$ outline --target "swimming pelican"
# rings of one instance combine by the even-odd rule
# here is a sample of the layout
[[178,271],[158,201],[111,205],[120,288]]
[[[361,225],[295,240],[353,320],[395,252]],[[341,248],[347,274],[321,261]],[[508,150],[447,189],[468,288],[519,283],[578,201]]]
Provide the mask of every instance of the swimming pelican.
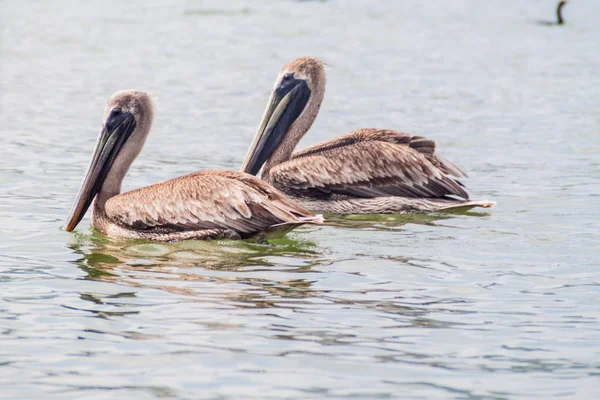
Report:
[[104,115],[104,123],[96,144],[90,164],[65,226],[65,231],[72,231],[82,219],[88,208],[92,205],[92,225],[98,230],[113,238],[170,241],[190,239],[245,238],[267,234],[281,234],[305,223],[320,223],[321,217],[312,214],[274,188],[251,175],[237,172],[211,170],[201,171],[153,185],[120,194],[122,181],[130,166],[141,150],[151,127],[153,119],[153,104],[148,94],[134,90],[119,91],[109,99]]
[[557,21],[556,22],[544,21],[538,21],[539,24],[544,25],[562,25],[564,24],[564,20],[562,16],[562,9],[567,2],[568,1],[560,1],[557,6],[556,13],[557,17]]
[[324,64],[315,58],[305,57],[288,62],[280,71],[256,135],[240,171],[257,175],[262,169],[261,178],[315,212],[334,214],[370,214],[438,211],[455,208],[492,207],[495,203],[488,201],[470,201],[461,183],[456,179],[465,175],[460,169],[437,153],[435,141],[392,130],[376,129],[359,129],[342,136],[293,153],[297,144],[310,128],[317,115],[324,96],[326,79]]

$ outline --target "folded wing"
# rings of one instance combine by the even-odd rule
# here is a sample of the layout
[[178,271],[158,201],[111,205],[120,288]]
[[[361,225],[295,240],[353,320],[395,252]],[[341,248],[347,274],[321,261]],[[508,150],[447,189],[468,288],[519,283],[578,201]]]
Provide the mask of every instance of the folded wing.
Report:
[[292,159],[273,168],[269,173],[268,181],[279,188],[297,195],[318,198],[326,198],[335,195],[345,195],[368,198],[384,196],[422,197],[436,198],[450,196],[457,196],[468,200],[468,196],[461,183],[456,179],[466,175],[460,169],[447,160],[435,153],[435,141],[391,130],[359,129],[339,138],[310,147],[295,153]]
[[231,171],[222,171],[206,170],[121,194],[110,199],[106,202],[106,213],[110,219],[128,227],[139,230],[189,231],[207,229],[223,229],[232,230],[242,234],[257,232],[279,224],[313,222],[316,217],[292,200],[287,198],[268,184],[250,175]]

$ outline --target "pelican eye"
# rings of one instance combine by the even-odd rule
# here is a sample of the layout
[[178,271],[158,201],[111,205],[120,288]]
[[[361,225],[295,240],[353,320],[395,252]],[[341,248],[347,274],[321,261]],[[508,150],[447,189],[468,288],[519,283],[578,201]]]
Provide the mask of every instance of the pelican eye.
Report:
[[121,108],[113,108],[110,113],[105,123],[107,128],[112,130],[116,129],[123,121],[123,118],[119,118],[123,115]]
[[111,118],[117,117],[122,114],[122,110],[119,108],[114,108],[111,110],[110,117]]
[[294,74],[292,73],[288,73],[284,75],[282,79],[282,82],[288,82],[293,79]]

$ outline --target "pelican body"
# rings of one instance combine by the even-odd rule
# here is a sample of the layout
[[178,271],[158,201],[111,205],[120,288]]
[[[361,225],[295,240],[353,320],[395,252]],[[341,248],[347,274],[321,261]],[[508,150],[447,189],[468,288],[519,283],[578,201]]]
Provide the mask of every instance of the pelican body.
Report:
[[173,241],[189,239],[213,239],[224,238],[241,239],[256,236],[281,234],[305,223],[320,223],[321,217],[313,214],[266,183],[251,175],[232,171],[206,170],[120,194],[122,181],[131,164],[140,152],[150,130],[153,118],[153,105],[148,93],[132,90],[118,92],[109,99],[104,116],[104,124],[97,140],[93,155],[84,179],[65,226],[65,231],[73,231],[91,205],[92,211],[92,225],[98,230],[113,238],[126,239],[145,239],[161,241]]
[[309,209],[318,212],[332,214],[375,214],[436,211],[457,208],[492,207],[494,203],[489,201],[471,201],[459,178],[465,176],[464,172],[436,152],[436,143],[432,140],[396,131],[383,129],[359,129],[334,139],[294,152],[296,145],[312,126],[324,97],[326,80],[323,62],[310,57],[305,57],[288,62],[280,71],[256,135],[240,171],[257,175]]

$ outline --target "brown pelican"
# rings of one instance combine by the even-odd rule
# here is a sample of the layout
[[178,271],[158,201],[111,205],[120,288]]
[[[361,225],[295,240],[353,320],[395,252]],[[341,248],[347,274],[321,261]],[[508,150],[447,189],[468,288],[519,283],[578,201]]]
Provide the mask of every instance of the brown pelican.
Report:
[[568,1],[560,1],[557,6],[556,13],[557,17],[557,21],[556,22],[544,21],[538,21],[539,24],[544,25],[560,25],[564,24],[564,20],[562,16],[562,9],[567,2]]
[[305,223],[320,223],[321,217],[312,214],[274,188],[253,176],[237,172],[209,170],[201,171],[143,188],[120,194],[122,181],[131,164],[140,152],[151,127],[153,116],[153,105],[148,93],[132,90],[118,92],[109,99],[104,116],[104,124],[96,143],[93,155],[84,179],[65,226],[65,230],[72,231],[92,204],[92,226],[111,237],[126,239],[136,238],[163,241],[170,241],[190,239],[243,238],[266,234],[281,234]]
[[280,71],[256,135],[240,170],[256,175],[261,171],[261,178],[297,200],[310,210],[332,214],[398,213],[420,211],[435,211],[455,208],[492,207],[495,203],[488,201],[470,201],[461,183],[456,179],[465,175],[460,169],[437,153],[435,141],[392,130],[374,129],[359,129],[342,136],[293,153],[297,144],[310,128],[317,115],[324,96],[326,79],[324,64],[315,58],[305,57],[288,62]]

